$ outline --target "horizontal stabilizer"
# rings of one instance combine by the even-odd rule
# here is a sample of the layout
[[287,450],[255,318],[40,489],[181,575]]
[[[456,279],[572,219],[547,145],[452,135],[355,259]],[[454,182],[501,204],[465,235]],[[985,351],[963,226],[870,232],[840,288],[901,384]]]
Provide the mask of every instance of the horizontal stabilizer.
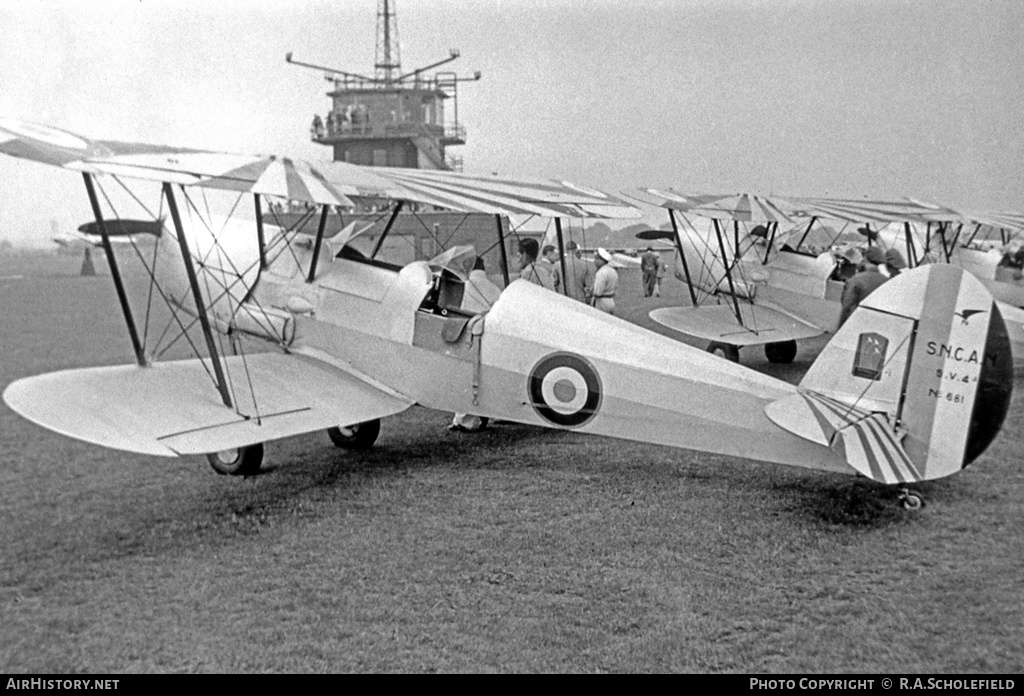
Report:
[[97,445],[144,454],[167,456],[215,452],[336,426],[345,426],[397,413],[411,406],[411,401],[393,393],[388,393],[338,368],[306,356],[266,353],[223,358],[224,367],[234,386],[235,409],[224,405],[207,371],[210,365],[197,359],[153,364],[145,368],[134,365],[80,369],[47,374],[15,381],[3,394],[4,401],[20,415],[50,430]]
[[765,413],[771,420],[784,429],[808,440],[832,448],[860,473],[874,480],[887,484],[916,482],[922,480],[922,476],[901,445],[900,438],[885,414],[858,408],[810,391],[801,392],[772,403],[765,408]]
[[651,320],[685,335],[705,340],[725,343],[738,346],[758,345],[793,340],[812,338],[825,333],[822,329],[806,323],[771,308],[741,303],[741,315],[744,319],[744,325],[739,325],[732,305],[713,305],[693,307],[667,307],[654,310],[650,313]]

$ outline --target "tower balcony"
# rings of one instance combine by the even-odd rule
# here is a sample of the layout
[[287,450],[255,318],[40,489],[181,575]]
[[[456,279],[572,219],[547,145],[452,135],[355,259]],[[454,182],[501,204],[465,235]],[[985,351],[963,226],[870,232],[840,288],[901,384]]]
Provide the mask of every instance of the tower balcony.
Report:
[[441,142],[445,145],[464,145],[466,142],[466,130],[465,126],[454,124],[444,126],[444,132],[441,138]]
[[315,116],[310,129],[311,140],[319,144],[330,145],[347,140],[363,140],[369,138],[427,137],[438,142],[442,145],[463,145],[466,141],[466,128],[458,124],[434,125],[412,121],[398,122],[389,121],[379,122],[368,121],[360,122],[328,120]]

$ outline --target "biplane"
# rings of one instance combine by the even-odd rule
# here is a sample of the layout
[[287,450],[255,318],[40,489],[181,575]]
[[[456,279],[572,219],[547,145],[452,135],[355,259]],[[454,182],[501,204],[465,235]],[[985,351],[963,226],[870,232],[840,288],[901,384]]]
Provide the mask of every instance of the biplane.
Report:
[[[80,225],[78,229],[70,233],[61,234],[51,237],[51,241],[58,246],[60,253],[83,254],[87,250],[102,250],[103,244],[98,228],[94,222],[90,222]],[[147,241],[146,235],[156,235],[159,229],[160,221],[144,220],[123,220],[121,221],[112,221],[108,229],[109,241],[114,245],[122,245],[126,248],[133,243],[137,245]]]
[[1018,366],[1024,365],[1024,283],[1018,280],[1019,288],[995,278],[999,252],[983,254],[969,248],[973,235],[962,234],[967,218],[952,209],[908,199],[899,201],[721,195],[685,194],[670,190],[648,189],[631,194],[637,200],[667,208],[673,231],[652,231],[639,234],[643,239],[663,238],[676,243],[676,276],[688,286],[691,306],[657,308],[649,314],[654,321],[685,335],[708,341],[708,351],[737,362],[742,346],[762,346],[769,362],[790,363],[797,354],[797,341],[832,333],[837,325],[844,282],[854,271],[858,248],[867,245],[898,249],[911,268],[927,263],[951,263],[973,273],[999,301]]
[[[375,442],[383,419],[417,404],[436,409],[866,477],[883,484],[906,486],[956,473],[978,457],[998,434],[1012,391],[1010,348],[1000,311],[980,282],[953,266],[928,266],[906,273],[873,294],[838,332],[798,386],[762,375],[518,279],[507,286],[485,311],[465,309],[465,281],[447,265],[418,261],[399,267],[376,256],[383,239],[370,240],[350,227],[326,240],[324,218],[355,200],[392,201],[394,206],[435,205],[486,213],[633,217],[637,209],[610,194],[560,181],[518,180],[434,171],[384,169],[91,140],[58,129],[0,119],[0,152],[80,172],[109,258],[111,274],[136,358],[132,364],[68,370],[21,379],[8,386],[2,397],[15,412],[50,430],[97,445],[150,455],[205,455],[218,474],[250,475],[259,471],[267,441],[324,429],[340,448],[367,448]],[[114,195],[120,186],[132,193],[124,198],[163,222],[153,257],[137,259],[149,272],[147,299],[162,298],[181,334],[194,334],[195,358],[169,360],[149,341],[157,332],[141,331],[105,229],[107,219],[124,212]],[[268,196],[300,201],[320,213],[316,234],[305,233],[264,220],[262,204]],[[904,504],[920,505],[920,496],[907,490]],[[238,210],[241,203],[255,215],[246,220]],[[152,186],[148,203],[138,191]],[[229,214],[217,212],[216,196]]]

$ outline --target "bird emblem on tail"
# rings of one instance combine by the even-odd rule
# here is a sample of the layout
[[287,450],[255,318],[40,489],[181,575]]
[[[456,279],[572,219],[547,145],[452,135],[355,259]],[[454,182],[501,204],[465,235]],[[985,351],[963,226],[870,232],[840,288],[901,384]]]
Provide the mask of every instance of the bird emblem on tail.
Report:
[[955,316],[957,316],[961,318],[963,324],[968,324],[969,319],[974,315],[984,313],[984,310],[972,309],[968,309],[958,312],[954,312]]

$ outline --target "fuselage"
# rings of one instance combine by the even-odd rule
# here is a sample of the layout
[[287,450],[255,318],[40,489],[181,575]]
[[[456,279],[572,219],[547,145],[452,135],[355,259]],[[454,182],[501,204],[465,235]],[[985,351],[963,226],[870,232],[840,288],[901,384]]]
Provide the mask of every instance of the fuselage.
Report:
[[[830,450],[789,434],[767,420],[764,405],[796,392],[792,385],[724,361],[521,280],[511,284],[487,313],[479,317],[459,310],[458,280],[418,262],[397,270],[361,261],[334,258],[328,271],[315,282],[315,311],[296,317],[295,339],[289,350],[340,362],[427,407],[653,443],[846,472],[852,469]],[[280,290],[258,284],[252,297],[281,297]]]

